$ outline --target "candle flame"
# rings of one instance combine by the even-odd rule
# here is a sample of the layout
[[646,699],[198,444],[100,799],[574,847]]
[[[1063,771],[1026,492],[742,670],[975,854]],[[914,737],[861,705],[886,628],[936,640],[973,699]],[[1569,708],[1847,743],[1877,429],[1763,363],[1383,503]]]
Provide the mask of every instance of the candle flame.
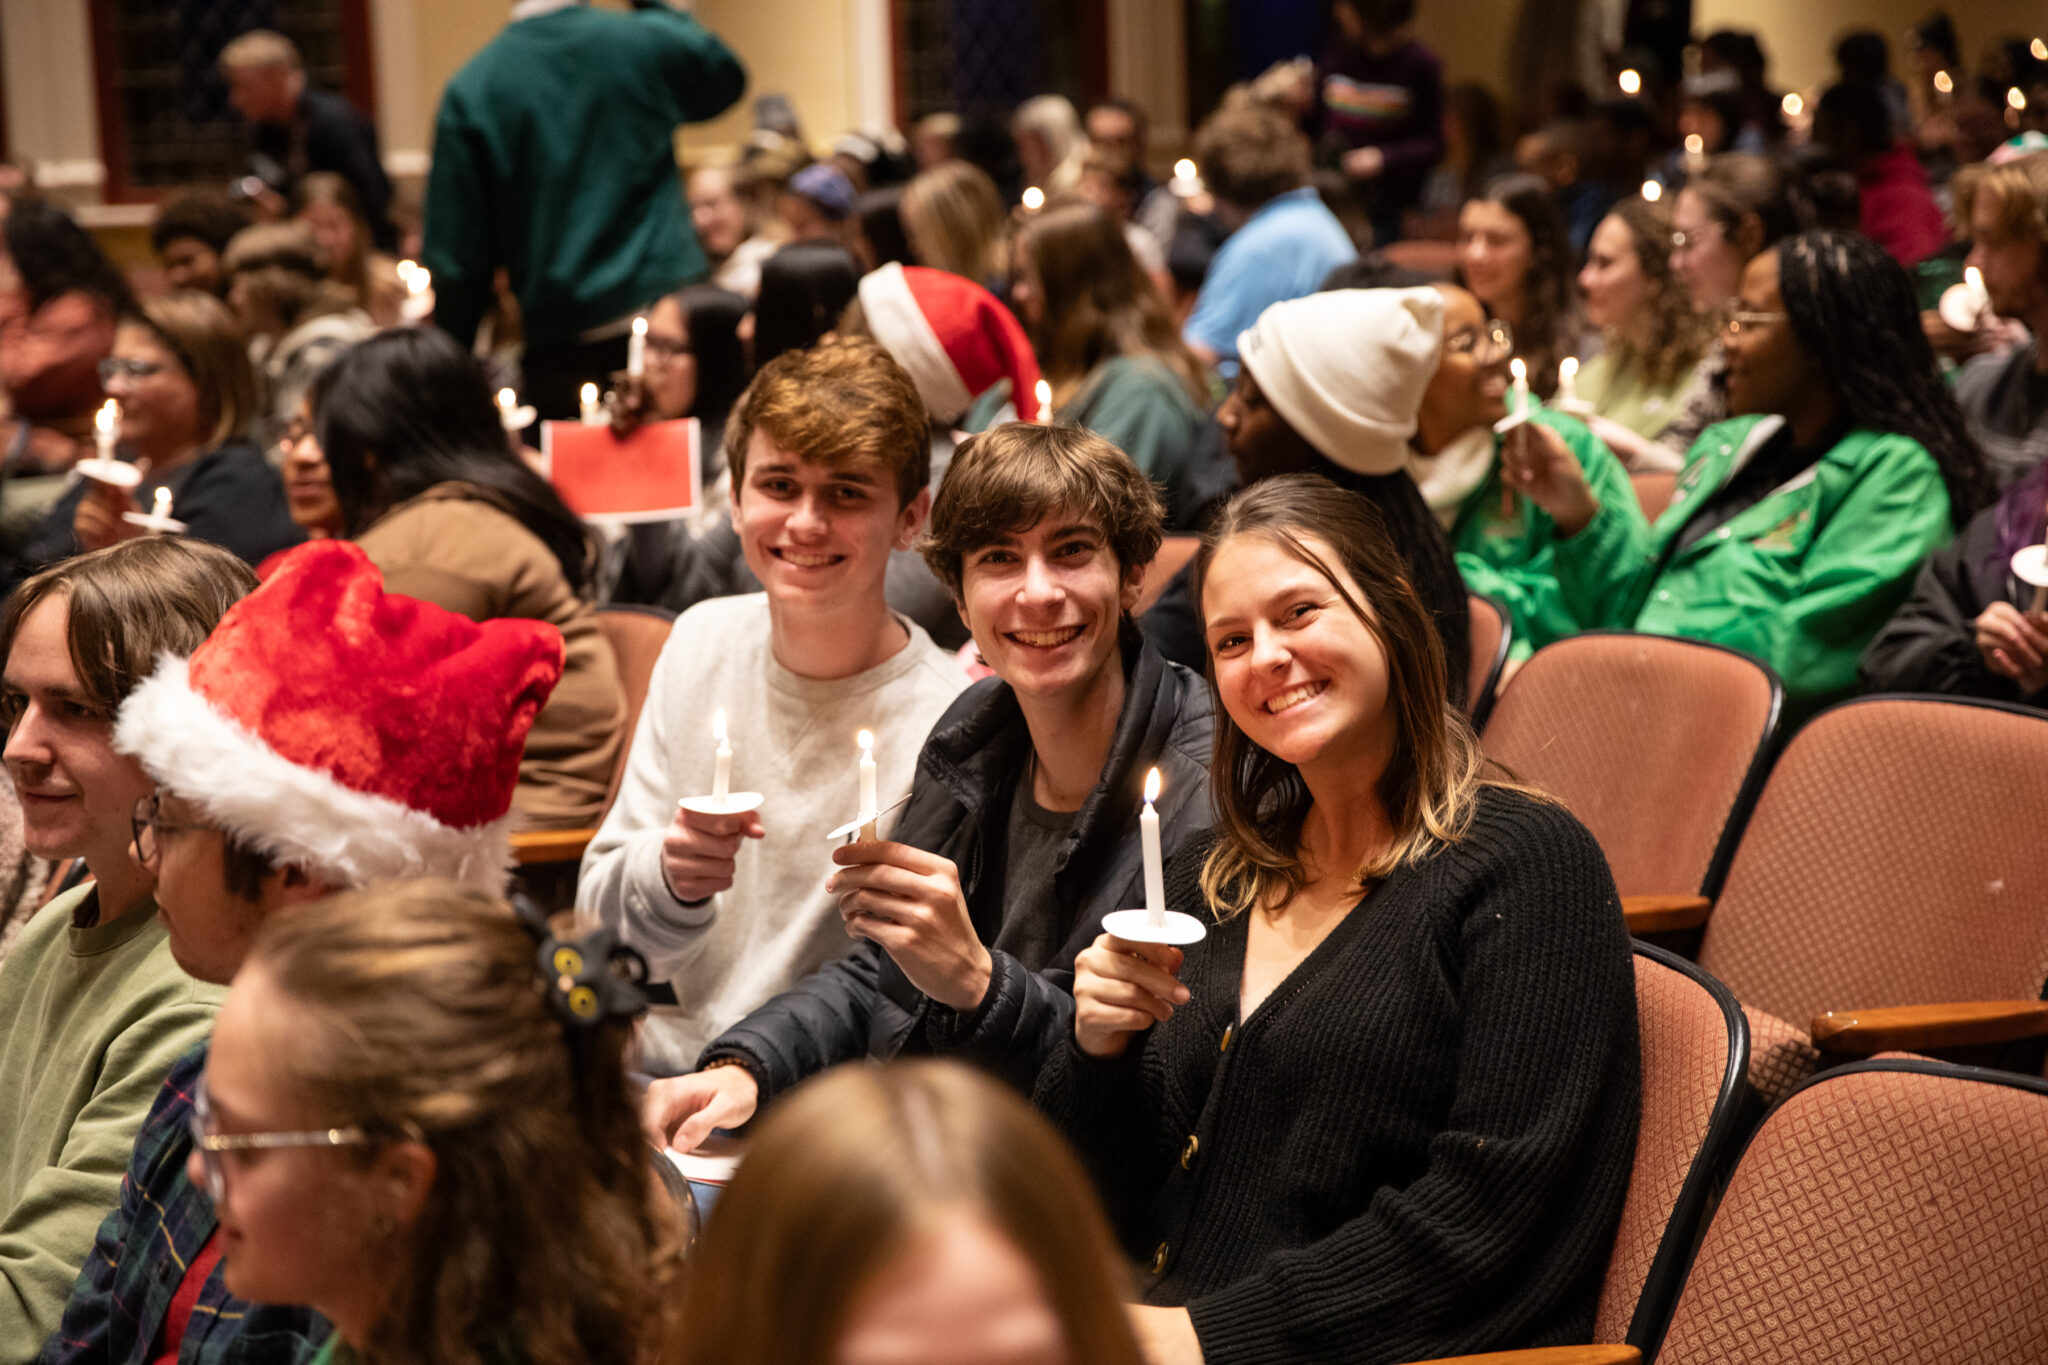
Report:
[[1043,208],[1046,196],[1041,188],[1033,186],[1025,189],[1022,194],[1021,201],[1022,207],[1028,212],[1036,212]]
[[101,433],[111,433],[117,430],[121,419],[121,411],[117,400],[107,399],[95,416],[95,429]]
[[506,387],[499,390],[497,394],[497,405],[502,409],[509,412],[516,406],[516,394],[512,388]]
[[1514,381],[1518,384],[1526,382],[1527,368],[1524,362],[1519,356],[1511,360],[1511,371]]
[[406,286],[409,298],[418,298],[424,295],[431,286],[431,272],[424,267],[415,264],[409,272],[401,268],[400,273]]
[[1932,79],[1933,86],[1937,92],[1944,94],[1951,94],[1954,88],[1953,79],[1946,70],[1938,70]]
[[2024,111],[2027,107],[2027,99],[2023,91],[2019,87],[2015,86],[2009,89],[2007,93],[2007,102],[2010,108],[2016,111]]
[[595,383],[585,383],[580,387],[579,396],[581,404],[586,407],[592,407],[596,405],[598,400],[598,389]]
[[1704,152],[1704,140],[1700,134],[1695,133],[1686,135],[1684,142],[1685,151],[1688,155],[1697,156]]
[[1182,158],[1174,164],[1174,177],[1183,180],[1192,180],[1196,178],[1198,173],[1197,165],[1192,159]]
[[863,729],[858,734],[858,743],[864,755],[870,754],[873,746],[873,736],[869,730]]
[[2038,61],[2048,61],[2048,41],[2036,36],[2031,42],[2029,49],[2032,56]]
[[1796,119],[1801,116],[1804,110],[1804,100],[1798,93],[1787,93],[1780,104],[1785,117]]
[[1155,767],[1148,771],[1144,786],[1144,800],[1148,805],[1157,800],[1161,787],[1161,774],[1159,768]]
[[1970,266],[1965,269],[1966,282],[1973,292],[1981,292],[1984,288],[1980,270],[1976,267]]
[[1663,187],[1661,183],[1653,179],[1645,181],[1641,189],[1642,198],[1646,201],[1655,203],[1661,199],[1663,192]]
[[644,316],[636,316],[632,322],[632,331],[635,336],[644,337],[648,334],[648,319]]
[[1576,357],[1566,357],[1561,361],[1559,370],[1561,382],[1568,382],[1574,379],[1579,369],[1579,363]]
[[1624,94],[1632,96],[1638,94],[1642,87],[1642,79],[1640,73],[1636,70],[1632,68],[1622,70],[1618,76],[1618,86]]
[[1034,387],[1037,404],[1037,421],[1042,422],[1050,422],[1052,415],[1052,391],[1049,383],[1041,378]]
[[172,508],[172,494],[170,488],[160,485],[154,492],[153,515],[160,519],[167,519],[170,515]]
[[716,708],[714,713],[713,724],[714,739],[721,745],[727,743],[728,739],[727,721],[725,708]]

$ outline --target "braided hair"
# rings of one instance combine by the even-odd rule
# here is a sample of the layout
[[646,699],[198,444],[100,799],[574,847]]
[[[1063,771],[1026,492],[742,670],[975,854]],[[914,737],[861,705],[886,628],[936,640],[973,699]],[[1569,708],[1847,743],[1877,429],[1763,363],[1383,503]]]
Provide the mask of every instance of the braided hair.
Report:
[[1939,377],[1934,355],[1922,329],[1911,280],[1894,258],[1873,240],[1856,233],[1817,229],[1779,243],[1780,291],[1793,333],[1840,401],[1845,416],[1856,426],[1908,436],[1926,448],[1939,467],[1950,498],[1952,523],[1959,528],[1995,496],[1995,483],[1952,395]]

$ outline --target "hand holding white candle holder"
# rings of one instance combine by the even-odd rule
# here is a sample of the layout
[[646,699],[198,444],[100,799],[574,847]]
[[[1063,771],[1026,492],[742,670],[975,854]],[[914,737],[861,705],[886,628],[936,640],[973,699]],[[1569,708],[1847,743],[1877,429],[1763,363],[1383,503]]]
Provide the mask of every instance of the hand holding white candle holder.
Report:
[[696,814],[715,816],[745,814],[758,809],[764,804],[765,797],[759,792],[730,792],[732,749],[728,737],[725,711],[720,707],[714,712],[713,730],[716,743],[713,791],[710,795],[682,798],[678,803],[681,808]]
[[1512,384],[1510,394],[1510,409],[1507,415],[1494,424],[1494,431],[1498,434],[1505,434],[1530,420],[1532,416],[1532,398],[1528,381],[1527,366],[1521,358],[1517,357],[1511,361]]
[[2034,592],[2028,610],[2033,613],[2048,610],[2048,545],[2037,544],[2024,547],[2015,552],[2010,562],[2012,571],[2018,579],[2033,586]]
[[142,528],[150,534],[181,534],[189,529],[187,524],[171,516],[172,494],[168,487],[159,486],[155,491],[152,509],[150,513],[126,512],[122,513],[124,522]]
[[114,452],[119,438],[122,416],[119,402],[109,398],[95,414],[96,452],[94,457],[78,461],[73,467],[81,477],[124,492],[131,492],[140,486],[144,470],[138,465],[120,461]]
[[1139,909],[1125,909],[1107,913],[1102,924],[1106,933],[1129,942],[1186,946],[1200,941],[1206,937],[1206,927],[1194,916],[1166,910],[1159,819],[1154,805],[1161,787],[1160,771],[1155,767],[1148,772],[1144,790],[1144,806],[1139,818],[1141,836],[1146,907]]
[[537,410],[532,406],[518,404],[515,392],[512,388],[502,388],[497,392],[496,400],[501,426],[508,434],[525,429],[536,420]]

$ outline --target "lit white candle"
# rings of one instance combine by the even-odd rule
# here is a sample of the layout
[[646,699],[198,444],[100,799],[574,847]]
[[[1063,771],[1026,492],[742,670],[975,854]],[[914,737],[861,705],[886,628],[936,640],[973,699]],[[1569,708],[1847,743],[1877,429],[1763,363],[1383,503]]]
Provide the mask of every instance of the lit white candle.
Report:
[[169,520],[171,516],[173,496],[168,486],[159,486],[154,493],[151,517],[158,520]]
[[1036,420],[1041,423],[1049,423],[1052,419],[1052,391],[1049,382],[1042,379],[1035,385],[1036,411]]
[[713,789],[712,794],[714,801],[725,802],[729,795],[732,758],[732,749],[728,740],[726,713],[723,708],[718,708],[714,714],[713,726],[714,736],[717,742]]
[[1045,201],[1045,193],[1041,188],[1034,186],[1025,189],[1021,196],[1021,205],[1026,212],[1033,213],[1037,212],[1043,208]]
[[507,429],[512,429],[517,410],[517,399],[514,389],[508,387],[499,389],[495,398],[502,426]]
[[433,312],[434,302],[431,289],[431,272],[424,267],[411,262],[400,262],[399,273],[406,287],[407,297],[401,306],[401,318],[410,323],[420,323]]
[[1700,134],[1687,134],[1684,140],[1685,164],[1688,171],[1696,173],[1705,165],[1704,139]]
[[1567,408],[1578,401],[1576,390],[1576,377],[1579,367],[1579,363],[1576,357],[1567,357],[1560,361],[1557,394],[1557,405],[1562,408]]
[[858,819],[861,826],[860,836],[864,839],[875,837],[873,826],[877,816],[878,801],[877,786],[877,770],[872,751],[874,741],[870,731],[863,729],[857,734],[861,755],[858,770],[859,782]]
[[603,417],[599,402],[599,390],[595,383],[584,383],[580,389],[580,419],[583,426],[596,426],[603,425]]
[[115,449],[119,436],[122,417],[120,405],[116,400],[108,399],[97,412],[95,418],[97,458],[103,461],[112,461],[115,457]]
[[1513,415],[1526,416],[1529,412],[1531,396],[1528,380],[1527,366],[1521,358],[1517,357],[1511,360],[1511,368],[1514,402],[1512,408]]
[[1988,293],[1980,270],[1974,266],[1967,266],[1965,272],[1965,281],[1976,308],[1981,312],[1989,305]]
[[646,340],[648,332],[648,319],[644,316],[636,316],[632,322],[627,361],[627,371],[630,377],[638,378],[644,377],[646,365]]
[[1153,928],[1164,927],[1166,910],[1163,880],[1163,863],[1159,819],[1154,804],[1160,790],[1161,778],[1159,770],[1155,767],[1148,772],[1144,788],[1144,805],[1140,818],[1145,906]]

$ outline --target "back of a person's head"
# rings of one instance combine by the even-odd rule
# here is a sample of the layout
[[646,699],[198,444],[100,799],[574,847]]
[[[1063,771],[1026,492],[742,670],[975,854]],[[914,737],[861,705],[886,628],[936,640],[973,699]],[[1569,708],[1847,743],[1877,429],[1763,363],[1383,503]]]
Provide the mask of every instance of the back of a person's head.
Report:
[[811,347],[829,331],[856,291],[860,273],[858,261],[848,249],[833,242],[796,242],[781,248],[762,265],[759,289],[755,300],[753,352],[757,369],[785,352]]
[[128,283],[89,234],[66,210],[51,202],[23,198],[0,217],[0,243],[19,274],[31,308],[38,308],[59,295],[76,292],[93,297],[115,315],[133,307]]
[[942,163],[916,175],[905,188],[899,208],[917,262],[957,274],[984,285],[1002,274],[1008,264],[1003,240],[1007,221],[1000,192],[990,174],[968,161],[955,159]]
[[304,319],[345,308],[347,302],[325,287],[328,260],[310,229],[301,222],[291,220],[251,225],[234,236],[222,258],[222,270],[233,284],[238,307],[251,306],[277,315],[288,329]]
[[2048,246],[2048,152],[2037,152],[1996,165],[1981,163],[1961,168],[1951,182],[1957,225],[1969,234],[1980,209],[1987,211],[2004,235],[2030,238]]
[[1783,158],[1751,153],[1724,153],[1711,158],[1687,180],[1685,188],[1699,196],[1726,231],[1736,229],[1748,215],[1755,215],[1762,225],[1760,248],[1814,226],[1811,194],[1799,169]]
[[1880,83],[1890,77],[1890,55],[1889,46],[1883,34],[1874,30],[1864,29],[1846,33],[1836,42],[1834,58],[1841,77],[1845,81]]
[[303,63],[298,47],[283,34],[269,29],[255,29],[241,34],[222,47],[217,60],[219,69],[224,72],[281,68],[291,70],[301,70]]
[[1881,88],[1873,84],[1845,80],[1826,89],[1816,106],[1812,131],[1813,141],[1853,165],[1890,148],[1894,134],[1892,117]]
[[1012,132],[1022,133],[1029,132],[1044,138],[1055,161],[1069,153],[1082,136],[1082,125],[1080,117],[1071,101],[1059,94],[1041,94],[1026,100],[1017,107],[1012,116]]
[[1013,421],[970,437],[955,450],[934,503],[928,531],[919,548],[929,567],[957,598],[961,596],[965,558],[977,550],[1026,531],[1052,516],[1074,517],[1100,525],[1122,572],[1151,563],[1163,539],[1164,506],[1155,487],[1120,448],[1100,435],[1077,426]]
[[151,226],[152,247],[160,254],[171,242],[187,238],[196,239],[216,253],[224,253],[235,235],[249,226],[251,221],[247,210],[223,192],[206,189],[188,189],[169,196],[162,202]]
[[744,348],[739,336],[739,325],[749,306],[743,297],[710,284],[687,286],[674,296],[688,329],[689,345],[696,367],[696,394],[691,413],[710,422],[723,421],[745,387],[748,379]]
[[[539,935],[497,898],[454,882],[421,879],[348,892],[267,920],[236,983],[259,982],[288,1011],[290,1048],[278,1052],[295,1101],[338,1127],[357,1126],[381,1140],[422,1142],[435,1157],[430,1187],[408,1236],[393,1243],[393,1299],[363,1345],[372,1359],[471,1360],[488,1357],[510,1339],[531,1365],[628,1364],[659,1358],[673,1322],[679,1234],[669,1205],[659,1196],[625,1069],[632,1014],[590,985],[586,1008],[538,967]],[[574,941],[557,950],[549,971],[580,977],[595,950]]]
[[1281,112],[1254,101],[1238,101],[1213,113],[1197,131],[1193,152],[1207,186],[1217,198],[1242,209],[1253,209],[1306,183],[1310,166],[1309,145],[1299,128]]
[[232,605],[257,586],[255,574],[233,553],[205,542],[182,537],[142,537],[64,560],[31,576],[11,593],[0,613],[0,664],[8,657],[23,619],[44,599],[63,598],[68,604],[68,640],[84,704],[110,718],[134,687],[154,670],[162,654],[190,655]]
[[210,430],[209,445],[219,445],[240,436],[257,412],[257,384],[242,332],[233,314],[215,297],[187,289],[145,300],[125,319],[148,328],[181,363],[198,392],[200,424]]
[[296,213],[313,204],[328,204],[338,207],[351,216],[359,226],[367,227],[367,222],[360,195],[346,177],[332,171],[314,171],[302,176],[292,190],[292,207]]
[[760,368],[734,408],[725,426],[725,449],[736,490],[744,486],[750,444],[756,432],[782,451],[833,469],[864,467],[881,470],[895,486],[899,507],[913,500],[929,480],[931,428],[925,405],[911,377],[880,344],[868,338],[844,337],[778,356]]
[[953,1062],[919,1061],[840,1068],[794,1092],[766,1117],[689,1263],[681,1317],[688,1325],[679,1361],[690,1365],[829,1365],[867,1287],[884,1271],[957,1217],[972,1218],[1007,1243],[1028,1263],[1063,1338],[1064,1358],[1093,1365],[1137,1365],[1142,1360],[1123,1306],[1128,1275],[1085,1170],[1045,1119],[1000,1084]]
[[1181,372],[1183,380],[1198,390],[1201,384],[1191,358],[1185,357],[1173,321],[1154,285],[1131,254],[1122,223],[1091,203],[1069,203],[1037,214],[1023,228],[1022,249],[1040,286],[1044,321],[1034,339],[1042,364],[1060,380],[1076,379],[1102,361],[1121,355],[1154,354]]

